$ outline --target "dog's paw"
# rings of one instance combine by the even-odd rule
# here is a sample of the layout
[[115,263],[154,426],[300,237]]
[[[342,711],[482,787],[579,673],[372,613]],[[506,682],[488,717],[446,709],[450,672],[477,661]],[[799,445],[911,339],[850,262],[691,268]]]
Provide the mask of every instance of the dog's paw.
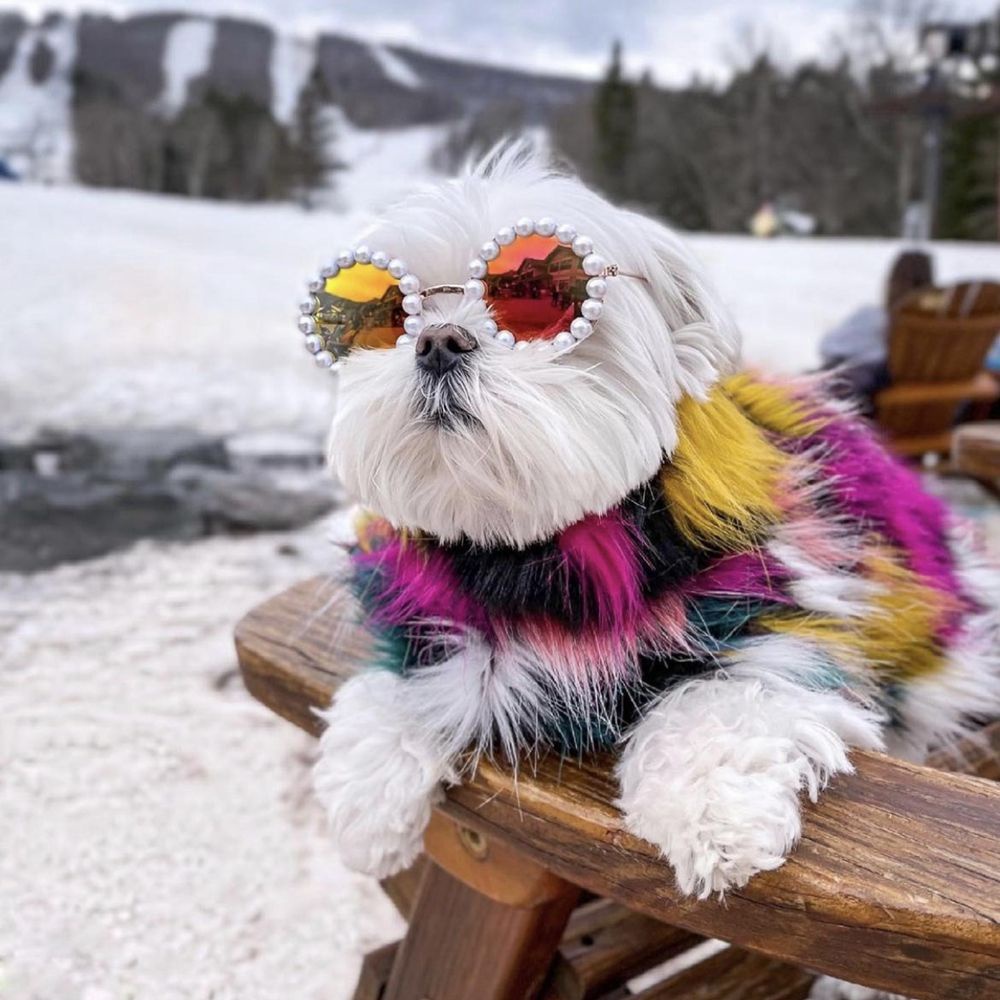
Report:
[[621,804],[627,830],[658,846],[673,868],[681,891],[701,898],[745,885],[753,874],[779,867],[798,839],[801,828],[798,795],[801,784],[802,761],[777,741],[758,745],[755,753],[769,759],[746,767],[749,761],[719,761],[704,770],[696,765],[683,769],[666,765],[665,775],[655,763],[661,754],[653,741],[643,762],[632,755],[622,774]]
[[809,995],[809,1000],[908,1000],[899,994],[890,993],[850,983],[830,977],[820,977],[814,982]]
[[618,803],[628,830],[658,846],[674,869],[680,890],[702,898],[744,885],[757,872],[778,868],[801,835],[799,795],[804,790],[813,800],[832,774],[850,769],[845,741],[840,734],[855,736],[849,715],[857,710],[832,693],[763,685],[760,681],[727,678],[696,681],[672,691],[641,721],[630,736],[617,767],[621,793]]
[[441,782],[450,776],[448,762],[433,742],[416,729],[405,711],[404,682],[388,672],[373,670],[351,679],[338,692],[330,709],[322,715],[327,725],[320,741],[320,754],[313,771],[314,788],[327,813],[329,827],[344,863],[350,868],[382,878],[409,867],[421,851],[423,835],[433,806],[442,794]]

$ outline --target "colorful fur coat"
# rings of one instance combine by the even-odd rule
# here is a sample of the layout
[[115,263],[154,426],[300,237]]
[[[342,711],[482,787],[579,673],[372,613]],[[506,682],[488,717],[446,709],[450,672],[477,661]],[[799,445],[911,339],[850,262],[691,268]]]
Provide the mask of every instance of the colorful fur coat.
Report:
[[[826,400],[816,382],[779,384],[740,374],[717,386],[705,402],[686,397],[678,407],[679,445],[657,474],[612,509],[573,524],[553,538],[521,549],[485,548],[397,532],[385,520],[363,516],[352,558],[353,585],[379,645],[379,665],[417,681],[440,672],[472,645],[485,650],[491,665],[517,663],[516,678],[470,732],[480,749],[532,750],[547,745],[572,754],[618,740],[655,697],[681,681],[725,668],[727,657],[769,635],[801,640],[777,645],[802,660],[785,667],[806,685],[837,689],[881,711],[890,727],[906,730],[908,695],[915,682],[947,669],[948,654],[964,637],[966,625],[981,609],[963,587],[950,540],[950,516],[940,501],[923,491],[916,476],[887,455],[868,429]],[[470,683],[456,670],[450,684]]]

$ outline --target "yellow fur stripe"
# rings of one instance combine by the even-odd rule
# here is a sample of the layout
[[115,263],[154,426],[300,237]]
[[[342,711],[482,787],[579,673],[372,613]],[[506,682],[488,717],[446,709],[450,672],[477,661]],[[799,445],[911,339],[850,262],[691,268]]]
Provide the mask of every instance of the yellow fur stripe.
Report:
[[875,549],[863,560],[866,576],[881,585],[881,591],[871,599],[871,612],[860,620],[851,621],[801,612],[779,613],[762,617],[758,624],[767,631],[782,633],[836,647],[874,670],[887,681],[905,680],[933,673],[943,665],[942,652],[934,637],[942,616],[953,604],[948,596],[926,585],[884,550]]
[[782,477],[788,460],[719,385],[704,404],[688,396],[678,405],[679,443],[661,478],[666,501],[680,533],[694,546],[741,552],[757,544],[768,527],[778,522],[781,515],[778,499]]
[[824,420],[810,415],[803,402],[795,398],[789,388],[780,384],[763,381],[748,373],[741,373],[726,380],[723,384],[724,391],[746,412],[753,421],[771,432],[792,437],[800,437],[817,432],[823,426]]

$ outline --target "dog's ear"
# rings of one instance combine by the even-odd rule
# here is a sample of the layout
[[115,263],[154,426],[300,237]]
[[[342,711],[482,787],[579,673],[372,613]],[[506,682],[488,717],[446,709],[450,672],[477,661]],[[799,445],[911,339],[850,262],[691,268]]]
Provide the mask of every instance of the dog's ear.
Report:
[[645,271],[649,284],[649,291],[668,323],[678,364],[677,380],[680,388],[686,393],[703,399],[711,385],[737,369],[740,363],[741,337],[729,313],[707,280],[702,266],[676,236],[666,226],[640,216],[650,254]]

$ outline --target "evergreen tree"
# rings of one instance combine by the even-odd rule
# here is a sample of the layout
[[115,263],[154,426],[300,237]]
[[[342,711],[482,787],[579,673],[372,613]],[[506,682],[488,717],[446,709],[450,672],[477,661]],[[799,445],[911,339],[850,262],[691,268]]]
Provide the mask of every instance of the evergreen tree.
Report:
[[596,156],[601,184],[611,195],[624,196],[630,194],[630,167],[635,149],[638,122],[635,86],[625,78],[622,65],[622,44],[617,40],[613,45],[611,61],[604,78],[595,91],[593,102]]
[[331,174],[342,166],[331,153],[334,129],[330,111],[331,103],[326,83],[317,65],[299,97],[288,156],[288,184],[295,198],[306,208],[312,207],[316,191],[331,187]]
[[995,240],[997,236],[997,146],[1000,123],[995,115],[977,115],[954,120],[947,129],[943,159],[942,188],[936,230],[938,237],[946,239],[962,239]]

